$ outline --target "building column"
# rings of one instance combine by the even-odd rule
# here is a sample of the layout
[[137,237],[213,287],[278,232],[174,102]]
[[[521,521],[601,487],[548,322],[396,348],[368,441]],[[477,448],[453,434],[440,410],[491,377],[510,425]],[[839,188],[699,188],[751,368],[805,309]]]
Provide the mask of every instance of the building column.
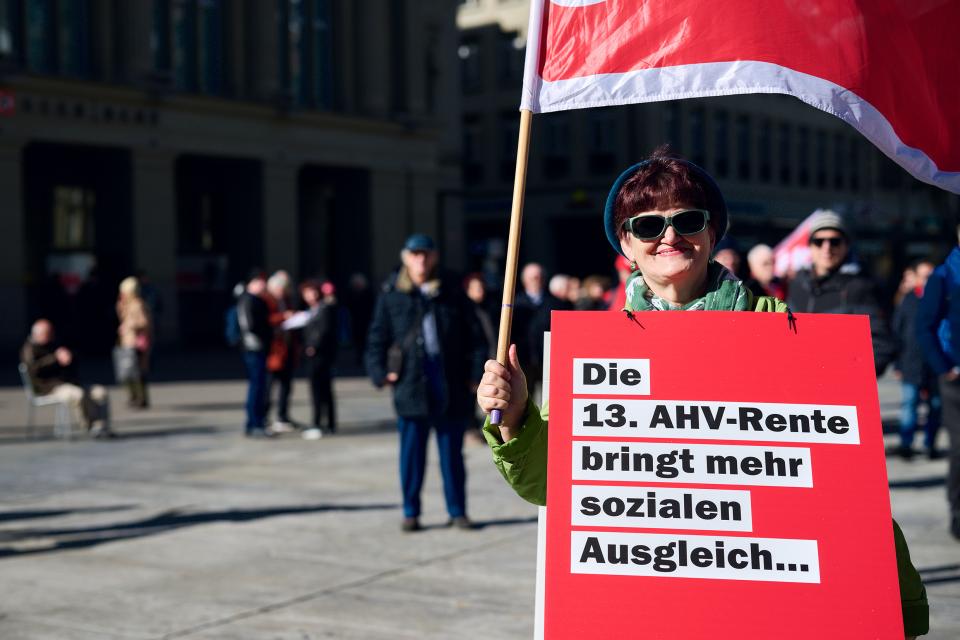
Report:
[[389,50],[391,44],[390,29],[390,12],[387,0],[372,0],[364,4],[365,8],[359,16],[357,33],[361,36],[356,41],[355,48],[357,59],[357,80],[359,104],[360,111],[364,114],[383,117],[390,113],[391,87],[393,81],[390,68],[391,54]]
[[264,2],[251,2],[250,6],[251,26],[247,41],[247,57],[244,62],[250,65],[249,78],[252,86],[247,87],[247,92],[252,98],[275,103],[283,90],[278,72],[278,61],[283,53],[280,47],[276,8],[276,3]]
[[177,341],[180,334],[178,307],[178,293],[176,284],[177,250],[176,189],[174,169],[174,155],[168,151],[161,152],[136,148],[133,153],[133,230],[135,267],[144,270],[158,291],[163,309],[154,319],[157,341],[162,344],[169,344]]
[[25,238],[22,183],[22,144],[2,140],[0,144],[0,193],[3,193],[4,215],[0,215],[0,237],[7,240],[0,254],[0,297],[3,301],[3,311],[0,315],[0,344],[7,346],[18,346],[23,342],[29,329],[26,302],[26,271]]
[[371,219],[374,223],[371,236],[372,250],[371,266],[373,283],[380,282],[399,262],[399,254],[406,236],[410,233],[408,215],[408,179],[404,170],[373,169],[370,176]]
[[266,160],[264,164],[263,187],[264,268],[270,272],[280,269],[286,269],[295,280],[299,277],[299,253],[298,230],[299,223],[298,200],[298,166],[290,162]]
[[123,21],[124,27],[117,36],[121,39],[120,47],[123,57],[121,64],[124,75],[123,80],[137,84],[150,81],[155,71],[151,44],[154,15],[153,3],[139,2],[130,2],[117,5],[118,9],[115,18]]

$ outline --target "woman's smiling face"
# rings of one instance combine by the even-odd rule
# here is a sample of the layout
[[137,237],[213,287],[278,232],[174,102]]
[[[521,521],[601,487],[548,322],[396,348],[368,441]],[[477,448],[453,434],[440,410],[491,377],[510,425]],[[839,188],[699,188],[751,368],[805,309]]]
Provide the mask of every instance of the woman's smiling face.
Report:
[[[714,243],[714,231],[709,225],[699,233],[688,235],[679,235],[672,226],[668,225],[663,235],[658,238],[650,240],[642,240],[627,231],[621,238],[621,246],[627,258],[635,262],[646,281],[666,285],[688,284],[700,278],[705,281],[707,269]],[[656,215],[668,217],[689,207],[675,207],[667,210],[654,210],[634,214],[639,216]]]

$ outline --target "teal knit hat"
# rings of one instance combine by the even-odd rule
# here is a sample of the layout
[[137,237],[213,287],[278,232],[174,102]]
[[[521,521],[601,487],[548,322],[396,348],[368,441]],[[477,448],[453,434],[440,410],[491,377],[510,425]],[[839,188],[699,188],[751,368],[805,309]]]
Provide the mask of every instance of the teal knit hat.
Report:
[[[625,182],[637,172],[654,160],[647,159],[628,168],[616,179],[612,186],[607,198],[604,211],[604,225],[607,239],[618,254],[623,255],[618,233],[615,223],[615,206],[617,197]],[[699,166],[687,160],[679,158],[670,158],[686,165],[701,179],[708,191],[712,192],[713,199],[720,204],[720,211],[710,210],[710,224],[716,231],[716,243],[720,241],[725,234],[728,227],[728,214],[725,202],[719,187],[710,175]]]

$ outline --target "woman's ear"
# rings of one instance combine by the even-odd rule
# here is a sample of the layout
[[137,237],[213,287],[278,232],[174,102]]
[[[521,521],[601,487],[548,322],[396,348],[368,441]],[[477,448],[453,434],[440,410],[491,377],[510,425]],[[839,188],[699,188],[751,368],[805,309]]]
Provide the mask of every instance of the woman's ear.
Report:
[[632,262],[635,258],[632,247],[631,242],[631,237],[628,235],[623,235],[619,237],[621,249],[623,253],[626,258]]

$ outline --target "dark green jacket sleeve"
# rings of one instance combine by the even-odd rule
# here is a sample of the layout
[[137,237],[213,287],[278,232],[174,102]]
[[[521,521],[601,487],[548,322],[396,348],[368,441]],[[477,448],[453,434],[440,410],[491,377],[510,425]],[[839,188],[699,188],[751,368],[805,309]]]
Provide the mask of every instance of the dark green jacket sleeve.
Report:
[[929,632],[929,608],[924,585],[919,574],[912,564],[907,544],[899,525],[893,520],[895,546],[905,637],[924,635]]
[[521,432],[518,436],[505,443],[501,442],[499,428],[490,424],[489,417],[482,428],[484,436],[491,448],[495,464],[507,482],[519,496],[531,503],[544,506],[546,502],[547,455],[547,423],[548,411],[546,406],[539,411],[532,400],[528,399],[526,414]]

